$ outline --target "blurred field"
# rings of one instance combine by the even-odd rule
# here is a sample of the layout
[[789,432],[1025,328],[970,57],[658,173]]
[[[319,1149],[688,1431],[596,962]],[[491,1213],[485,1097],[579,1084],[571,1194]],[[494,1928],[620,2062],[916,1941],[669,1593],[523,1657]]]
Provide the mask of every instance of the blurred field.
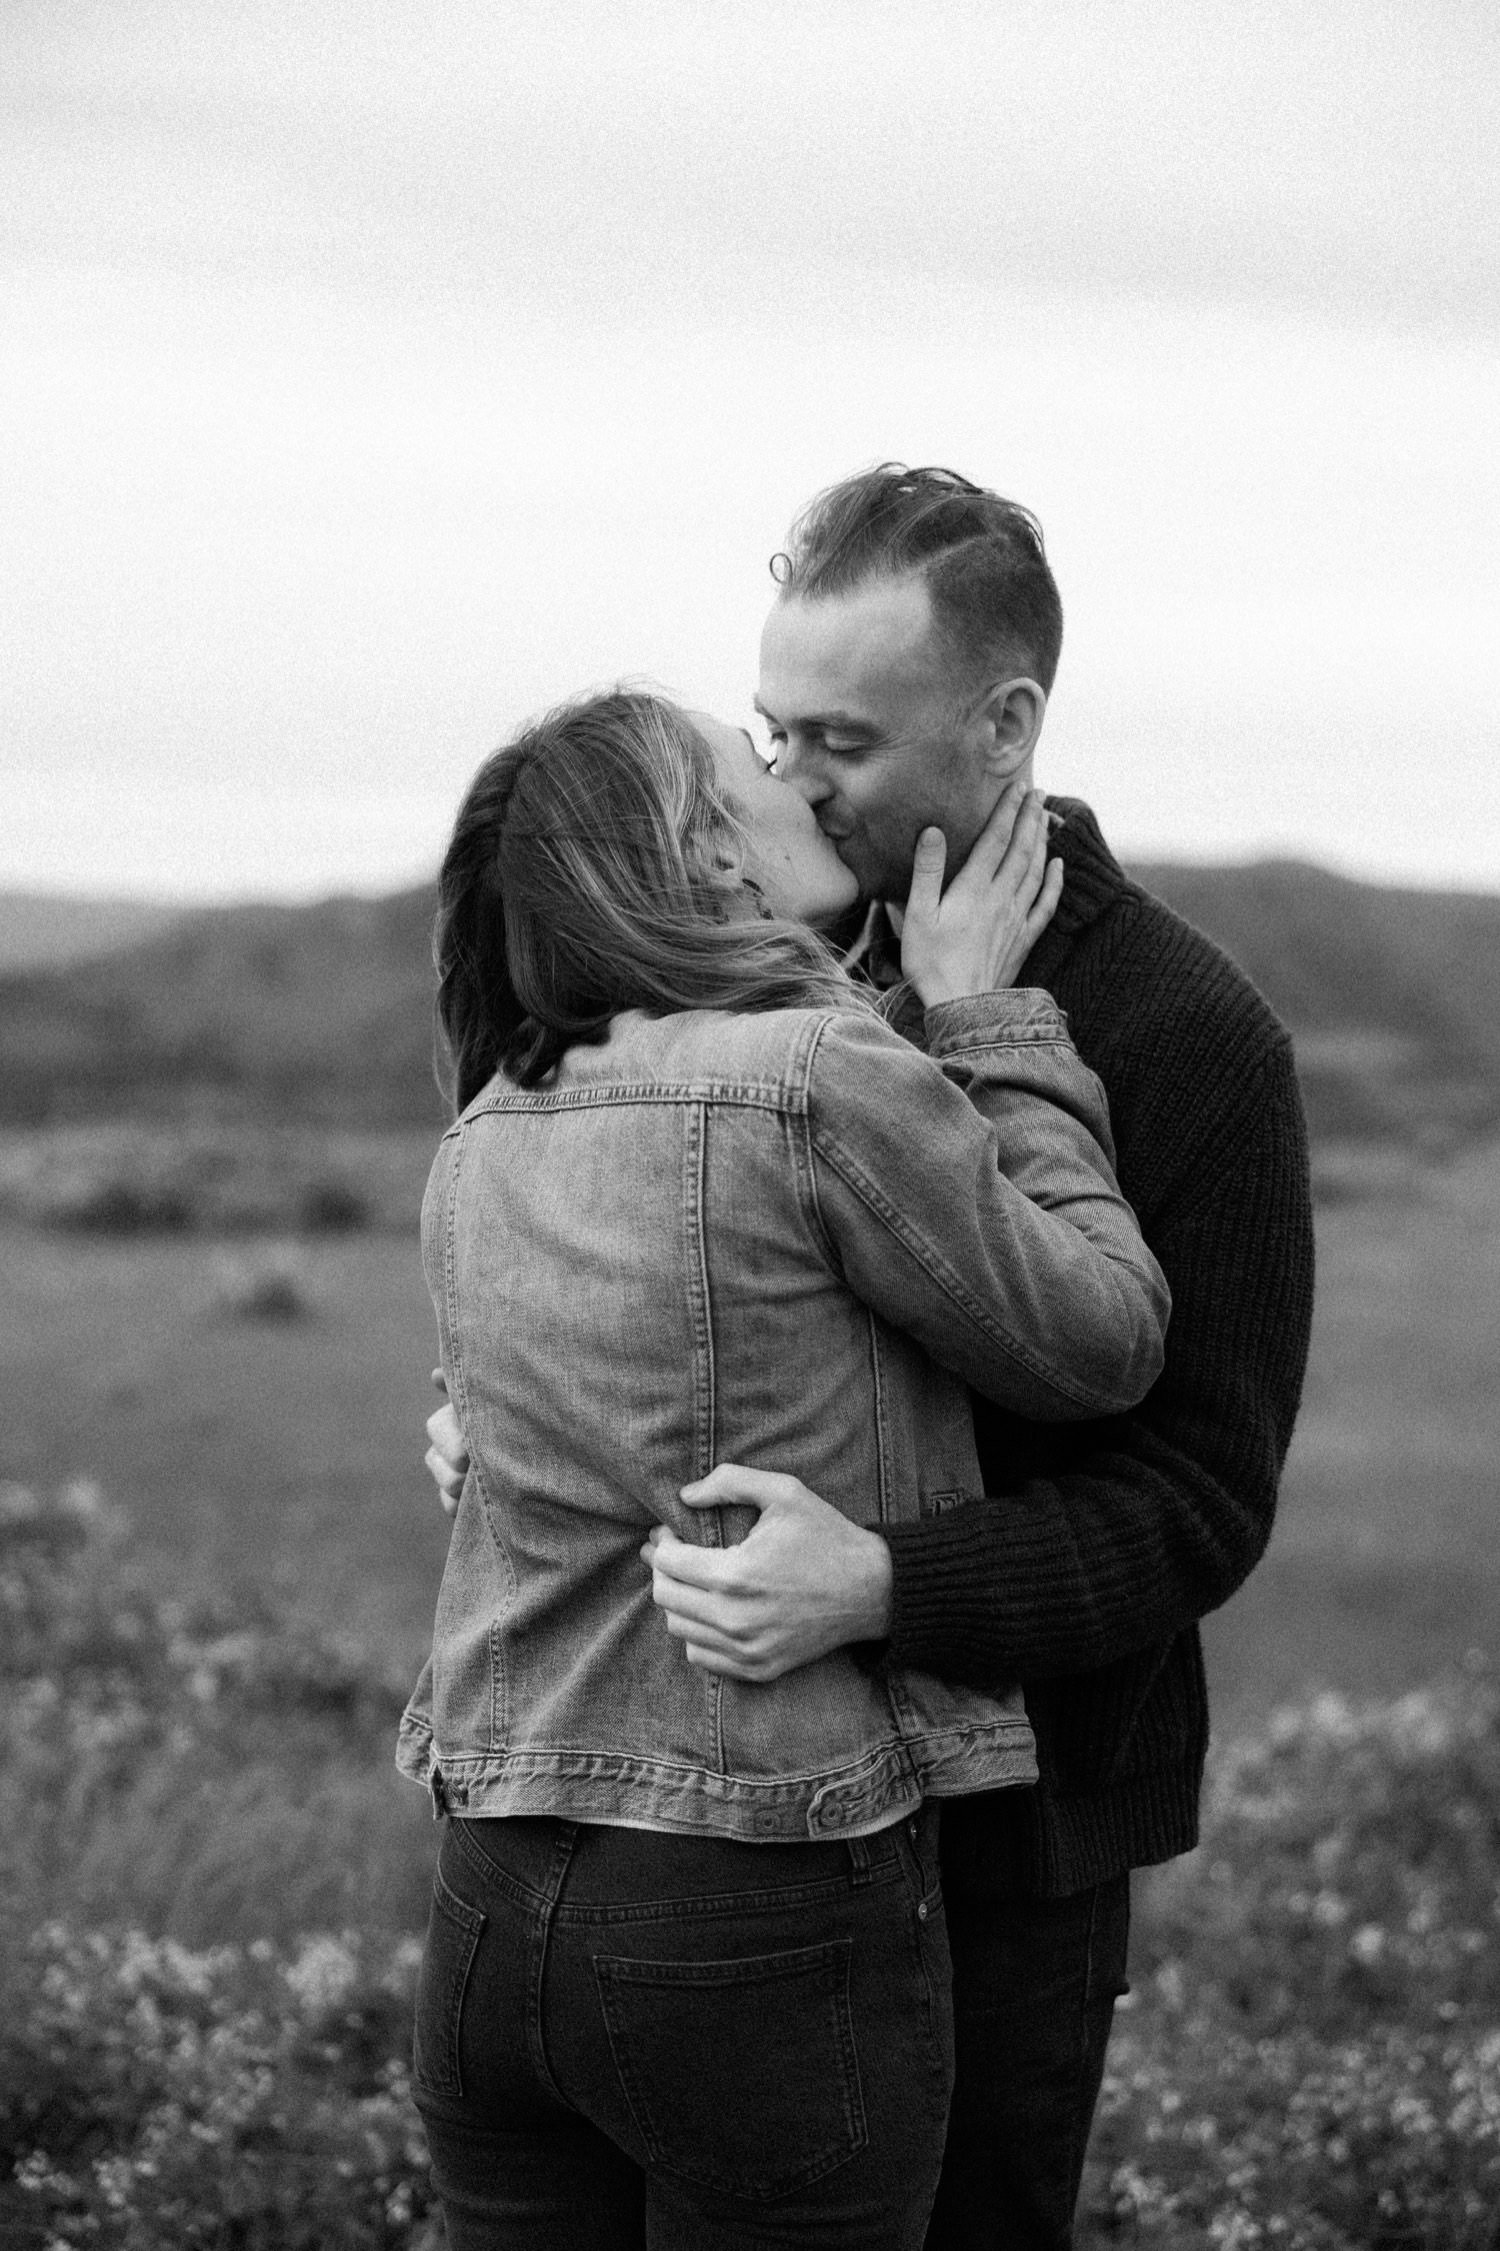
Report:
[[1255,1575],[1206,1630],[1221,1730],[1254,1718],[1289,1694],[1320,1684],[1359,1693],[1397,1694],[1478,1650],[1500,1650],[1500,1147],[1492,1143],[1388,1197],[1325,1206],[1318,1213],[1317,1313],[1307,1388],[1272,1548]]
[[[263,1608],[258,1617],[188,1610],[145,1578],[110,1507],[87,1487],[40,1494],[0,1486],[0,1679],[9,1718],[0,1752],[0,2243],[9,2251],[56,2251],[96,2242],[127,2251],[437,2251],[441,2241],[412,2094],[408,2027],[432,1835],[414,1791],[398,1808],[388,1746],[398,1695],[378,1657]],[[1128,1994],[1112,2046],[1082,2202],[1083,2243],[1240,2251],[1279,2242],[1307,2251],[1492,2251],[1500,2176],[1500,1693],[1477,1665],[1420,1693],[1367,1704],[1328,1694],[1279,1714],[1213,1760],[1202,1846],[1142,1887]]]
[[[196,1205],[176,1232],[0,1222],[0,1678],[10,1715],[0,1762],[0,2244],[27,2251],[83,2241],[273,2251],[436,2251],[439,2237],[408,2080],[410,1993],[434,1843],[428,1807],[391,1767],[396,1714],[426,1644],[447,1529],[420,1464],[434,1334],[412,1226],[278,1236],[200,1232]],[[1140,1886],[1129,1998],[1114,2043],[1085,2185],[1081,2241],[1176,2250],[1282,2241],[1332,2251],[1491,2251],[1500,2162],[1495,1688],[1483,1660],[1500,1626],[1500,1147],[1437,1170],[1361,1164],[1319,1211],[1320,1297],[1307,1401],[1271,1555],[1208,1631],[1218,1736],[1203,1848]],[[249,1183],[240,1158],[204,1181]]]
[[[447,1529],[421,1473],[421,1423],[429,1408],[432,1319],[410,1233],[304,1238],[292,1249],[164,1236],[106,1239],[11,1226],[0,1238],[7,1279],[0,1349],[0,1476],[46,1484],[76,1474],[98,1480],[179,1587],[270,1587],[280,1600],[417,1658],[429,1625]],[[1273,1548],[1250,1584],[1208,1626],[1218,1719],[1228,1728],[1313,1685],[1396,1694],[1500,1637],[1500,1149],[1492,1146],[1391,1193],[1321,1209],[1318,1317],[1308,1391]],[[238,1308],[258,1269],[280,1262],[293,1277],[293,1318],[256,1320]]]
[[[428,1630],[446,1532],[420,1465],[433,1325],[411,1232],[302,1237],[294,1247],[155,1235],[115,1239],[12,1226],[0,1233],[5,1282],[0,1354],[0,1476],[46,1486],[75,1474],[94,1478],[129,1513],[138,1540],[180,1588],[269,1587],[281,1603],[371,1638],[414,1663]],[[1220,1725],[1228,1730],[1309,1686],[1386,1695],[1420,1683],[1500,1635],[1500,1147],[1493,1144],[1382,1195],[1329,1204],[1319,1212],[1319,1303],[1309,1387],[1272,1551],[1250,1583],[1207,1629]],[[242,1309],[258,1277],[289,1280],[291,1318],[253,1317]]]
[[[0,1476],[48,1488],[74,1475],[95,1479],[129,1517],[137,1542],[179,1592],[271,1589],[280,1604],[400,1652],[415,1665],[427,1639],[448,1530],[421,1466],[435,1330],[413,1236],[370,1234],[266,1244],[152,1236],[120,1240],[15,1227],[0,1235],[5,1311],[0,1348]],[[259,1273],[292,1277],[297,1308],[291,1318],[256,1317],[242,1309]]]

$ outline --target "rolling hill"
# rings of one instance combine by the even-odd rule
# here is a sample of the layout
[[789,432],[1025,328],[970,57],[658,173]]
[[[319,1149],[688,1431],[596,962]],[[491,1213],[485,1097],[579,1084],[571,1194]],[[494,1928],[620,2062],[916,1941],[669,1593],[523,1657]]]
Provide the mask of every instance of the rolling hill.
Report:
[[1241,964],[1292,1030],[1313,1133],[1322,1140],[1388,1140],[1436,1154],[1493,1127],[1500,1115],[1500,895],[1422,891],[1355,882],[1303,863],[1274,861],[1235,867],[1137,866],[1132,872]]
[[55,966],[92,957],[136,943],[168,926],[183,911],[167,904],[135,900],[67,896],[36,891],[0,891],[0,974]]
[[152,936],[89,960],[0,977],[0,1122],[26,1126],[113,1115],[220,1116],[375,1124],[426,1123],[442,1116],[432,1072],[430,933],[432,900],[426,888],[377,900],[335,899],[309,906],[250,905],[190,912]]
[[[125,1114],[163,1118],[226,1116],[366,1125],[429,1125],[442,1115],[431,1071],[430,893],[425,887],[376,900],[336,899],[305,907],[255,905],[195,911],[92,957],[0,974],[0,1124],[28,1125]],[[1500,1122],[1500,896],[1410,891],[1355,882],[1297,862],[1264,862],[1241,867],[1141,866],[1135,873],[1239,961],[1294,1031],[1315,1135],[1325,1142],[1386,1143],[1437,1155]]]

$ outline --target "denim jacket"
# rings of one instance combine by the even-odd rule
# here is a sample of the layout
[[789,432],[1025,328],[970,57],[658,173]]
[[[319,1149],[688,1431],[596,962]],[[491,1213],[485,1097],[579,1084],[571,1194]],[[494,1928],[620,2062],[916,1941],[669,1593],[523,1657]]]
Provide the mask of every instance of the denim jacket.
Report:
[[975,996],[927,1012],[931,1061],[865,1008],[620,1016],[603,1045],[577,1045],[539,1089],[495,1078],[443,1138],[423,1203],[423,1254],[447,1380],[471,1454],[438,1603],[433,1652],[403,1719],[398,1764],[445,1808],[471,1816],[531,1814],[755,1840],[864,1835],[897,1820],[921,1800],[1034,1780],[1034,1747],[1018,1690],[994,1697],[841,1650],[771,1684],[742,1684],[691,1668],[654,1605],[640,1545],[658,1522],[687,1540],[723,1546],[746,1535],[753,1510],[690,1511],[678,1490],[723,1460],[792,1473],[861,1525],[909,1521],[980,1492],[967,1385],[1031,1417],[1077,1420],[1123,1411],[1142,1398],[1160,1368],[1168,1292],[1113,1178],[1104,1095],[1047,996],[1025,991]]

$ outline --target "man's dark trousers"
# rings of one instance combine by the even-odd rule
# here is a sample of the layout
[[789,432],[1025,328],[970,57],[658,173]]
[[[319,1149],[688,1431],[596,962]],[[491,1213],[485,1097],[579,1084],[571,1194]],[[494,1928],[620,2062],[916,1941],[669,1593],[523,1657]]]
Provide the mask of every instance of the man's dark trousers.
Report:
[[1130,1891],[1126,1873],[1064,1898],[1038,1899],[1022,1879],[1019,1863],[995,1865],[992,1800],[984,1861],[968,1850],[963,1800],[944,1807],[943,1875],[954,1983],[957,2088],[939,2193],[927,2239],[927,2251],[1068,2251],[1093,2111],[1101,2082],[1115,2001],[1125,1990]]

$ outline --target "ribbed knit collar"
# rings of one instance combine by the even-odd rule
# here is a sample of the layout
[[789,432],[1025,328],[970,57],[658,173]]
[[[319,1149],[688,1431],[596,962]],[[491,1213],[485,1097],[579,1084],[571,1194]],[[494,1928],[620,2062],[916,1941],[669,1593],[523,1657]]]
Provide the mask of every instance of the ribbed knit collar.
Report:
[[1064,887],[1051,927],[1060,935],[1075,935],[1118,899],[1130,882],[1104,840],[1094,812],[1083,800],[1049,796],[1045,801],[1049,810],[1063,818],[1051,841],[1051,855],[1062,859],[1064,870]]
[[1052,920],[1032,950],[1017,977],[1017,983],[1052,988],[1077,936],[1112,906],[1130,888],[1129,881],[1104,840],[1092,809],[1084,801],[1063,797],[1047,797],[1047,809],[1063,817],[1051,840],[1051,854],[1063,860],[1064,888]]

